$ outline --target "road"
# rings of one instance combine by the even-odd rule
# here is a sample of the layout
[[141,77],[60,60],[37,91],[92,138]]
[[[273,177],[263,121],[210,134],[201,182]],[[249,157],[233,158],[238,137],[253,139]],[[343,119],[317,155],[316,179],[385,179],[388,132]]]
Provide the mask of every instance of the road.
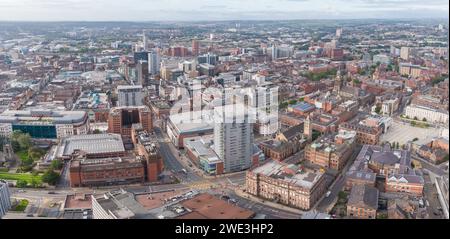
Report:
[[[428,214],[431,219],[442,219],[442,213],[437,209],[441,207],[440,202],[438,198],[438,193],[436,188],[434,184],[434,179],[431,178],[430,175],[425,174],[424,177],[425,182],[424,191],[424,200],[428,201],[427,210]],[[434,214],[436,213],[440,214],[438,215]]]
[[[134,193],[155,192],[173,190],[197,190],[215,194],[221,194],[225,192],[237,201],[237,205],[261,214],[265,214],[269,218],[299,218],[300,215],[275,208],[241,197],[235,194],[234,189],[241,188],[245,185],[245,178],[246,172],[241,172],[213,177],[204,178],[195,172],[194,168],[183,166],[188,162],[182,162],[182,158],[178,151],[169,141],[160,128],[155,128],[155,132],[160,141],[160,151],[164,161],[165,168],[171,171],[180,180],[180,184],[172,184],[145,186],[138,184],[134,185],[101,187],[93,189],[91,188],[70,188],[70,183],[68,176],[68,164],[63,168],[62,175],[57,188],[53,190],[46,189],[32,190],[34,189],[24,190],[12,189],[12,196],[16,198],[24,198],[30,200],[30,204],[29,209],[30,213],[38,214],[43,212],[37,210],[44,210],[49,216],[53,216],[57,215],[54,209],[50,209],[43,206],[45,201],[56,201],[63,203],[66,195],[75,193],[92,194],[100,194],[121,188]],[[180,172],[182,169],[186,169],[187,173]],[[57,194],[48,194],[52,190]]]
[[412,159],[414,159],[419,160],[422,165],[423,168],[435,174],[435,175],[442,176],[448,174],[445,170],[439,167],[418,156],[414,153],[411,154]]
[[345,175],[348,170],[351,166],[359,153],[361,149],[361,146],[356,146],[356,147],[351,157],[348,161],[346,165],[342,170],[337,176],[335,182],[330,186],[332,187],[328,190],[332,192],[330,193],[329,197],[323,196],[322,200],[318,203],[316,208],[318,211],[328,213],[326,209],[331,209],[331,208],[336,201],[336,197],[338,197],[339,192],[342,191],[345,185]]
[[69,189],[70,187],[70,181],[68,172],[69,166],[69,162],[64,162],[64,164],[61,173],[61,177],[60,175],[59,181],[56,187],[58,189]]
[[[189,183],[201,180],[203,179],[198,175],[189,167],[185,168],[180,162],[175,155],[171,147],[173,147],[166,138],[162,132],[160,128],[155,127],[155,132],[157,137],[161,139],[159,142],[160,146],[160,152],[163,158],[166,169],[171,170],[180,181]],[[184,168],[187,172],[186,174],[181,172]]]
[[301,215],[295,213],[289,212],[275,208],[270,207],[264,204],[263,204],[256,202],[250,200],[239,196],[235,194],[236,193],[231,191],[227,194],[232,198],[233,198],[237,201],[236,205],[250,210],[255,212],[255,213],[267,215],[266,216],[267,219],[299,219]]

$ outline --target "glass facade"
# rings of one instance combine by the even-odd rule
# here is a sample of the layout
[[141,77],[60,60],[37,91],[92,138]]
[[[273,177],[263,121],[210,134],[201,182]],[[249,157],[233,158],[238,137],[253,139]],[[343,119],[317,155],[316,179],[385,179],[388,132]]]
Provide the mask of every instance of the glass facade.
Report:
[[32,138],[35,138],[56,139],[57,137],[56,127],[53,125],[12,125],[13,131],[19,130],[25,133],[29,133]]
[[204,159],[200,159],[200,167],[207,173],[211,175],[214,175],[216,172],[216,164],[212,164],[208,163],[208,161]]

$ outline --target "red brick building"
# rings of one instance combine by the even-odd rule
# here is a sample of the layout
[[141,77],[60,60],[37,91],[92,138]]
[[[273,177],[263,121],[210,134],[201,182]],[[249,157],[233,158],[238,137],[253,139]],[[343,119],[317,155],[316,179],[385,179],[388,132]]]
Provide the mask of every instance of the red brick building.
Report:
[[150,109],[146,106],[139,106],[137,107],[120,107],[112,108],[109,113],[108,120],[108,132],[122,135],[124,137],[131,137],[132,125],[140,123],[145,131],[152,132],[153,128],[152,115]]
[[352,188],[347,205],[347,216],[354,218],[365,219],[376,219],[378,204],[379,191],[374,187],[366,185],[357,185]]
[[139,159],[131,158],[114,158],[92,159],[87,159],[81,155],[70,161],[69,175],[71,188],[72,187],[97,186],[134,183],[143,183],[145,180],[145,171],[143,162]]

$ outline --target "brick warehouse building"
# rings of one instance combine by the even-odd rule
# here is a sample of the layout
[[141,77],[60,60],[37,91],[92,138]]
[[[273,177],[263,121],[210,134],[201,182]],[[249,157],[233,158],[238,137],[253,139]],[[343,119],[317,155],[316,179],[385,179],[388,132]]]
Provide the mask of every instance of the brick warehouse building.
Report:
[[135,150],[138,155],[143,158],[145,166],[146,174],[146,180],[149,182],[154,182],[158,181],[158,177],[164,169],[164,165],[162,157],[159,150],[159,145],[158,141],[156,137],[153,133],[149,133],[143,129],[143,127],[139,124],[133,125],[132,134],[132,140],[135,146]]
[[87,135],[83,137],[79,136],[70,140],[59,146],[57,153],[71,157],[69,168],[69,173],[70,183],[72,187],[94,186],[135,183],[152,182],[157,181],[159,175],[163,169],[163,164],[155,138],[142,129],[141,124],[134,124],[132,130],[137,157],[136,155],[125,152],[121,135],[113,134]]
[[131,138],[132,125],[140,123],[145,131],[152,132],[153,128],[152,115],[150,109],[146,106],[138,106],[136,107],[120,107],[112,108],[109,114],[108,121],[108,132],[123,135],[121,136]]
[[141,183],[145,182],[145,166],[143,162],[140,158],[118,158],[86,159],[83,155],[79,155],[70,162],[69,174],[71,187],[96,186],[122,184],[137,183]]

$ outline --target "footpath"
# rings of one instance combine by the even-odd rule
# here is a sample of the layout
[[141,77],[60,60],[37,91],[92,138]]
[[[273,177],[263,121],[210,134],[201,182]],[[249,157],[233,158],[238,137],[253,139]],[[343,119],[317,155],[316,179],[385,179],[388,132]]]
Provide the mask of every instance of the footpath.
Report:
[[235,191],[236,195],[240,196],[240,197],[248,199],[254,202],[260,203],[264,205],[266,205],[270,207],[275,208],[282,210],[287,211],[301,215],[308,212],[309,211],[304,211],[290,207],[276,203],[270,202],[271,201],[266,201],[264,200],[249,194],[239,189],[235,189]]

